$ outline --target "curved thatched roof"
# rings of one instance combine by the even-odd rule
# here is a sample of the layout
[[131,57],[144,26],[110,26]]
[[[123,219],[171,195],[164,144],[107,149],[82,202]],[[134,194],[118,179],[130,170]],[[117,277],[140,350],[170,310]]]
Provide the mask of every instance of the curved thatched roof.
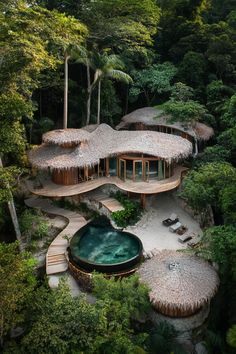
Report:
[[153,126],[157,125],[169,127],[176,129],[188,134],[193,137],[199,140],[209,140],[212,135],[214,134],[214,130],[210,127],[202,123],[196,122],[194,126],[186,128],[181,122],[169,123],[170,115],[167,115],[163,110],[152,107],[143,107],[145,108],[138,109],[124,116],[119,124],[116,128],[117,130],[123,129],[134,123],[142,123],[148,126]]
[[[43,144],[39,147],[34,149],[29,152],[29,159],[32,165],[41,169],[47,168],[56,169],[65,169],[75,167],[80,167],[93,165],[98,163],[101,158],[127,153],[141,153],[159,157],[168,161],[181,159],[190,155],[192,151],[192,145],[189,141],[178,136],[156,132],[148,131],[117,131],[105,124],[101,124],[96,130],[91,133],[87,132],[88,136],[88,140],[72,148],[66,148],[61,146],[48,144]],[[80,140],[81,128],[78,131],[78,140]]]
[[192,315],[204,305],[209,302],[216,292],[219,284],[219,279],[215,270],[205,261],[198,257],[181,252],[167,250],[160,252],[154,257],[144,263],[138,271],[141,279],[150,289],[150,299],[154,307],[160,312],[168,316],[177,317]]
[[82,129],[58,129],[60,130],[56,130],[50,131],[44,134],[42,138],[43,142],[46,143],[58,145],[73,144],[77,144],[77,145],[81,142],[87,141],[88,140],[90,135],[89,134],[86,130]]

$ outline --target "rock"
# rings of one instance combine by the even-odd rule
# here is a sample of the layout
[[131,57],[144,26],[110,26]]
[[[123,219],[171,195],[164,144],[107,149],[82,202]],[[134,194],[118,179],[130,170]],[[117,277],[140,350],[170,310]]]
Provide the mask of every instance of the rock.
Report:
[[206,354],[208,353],[206,348],[204,344],[204,342],[200,342],[195,345],[195,350],[196,354]]

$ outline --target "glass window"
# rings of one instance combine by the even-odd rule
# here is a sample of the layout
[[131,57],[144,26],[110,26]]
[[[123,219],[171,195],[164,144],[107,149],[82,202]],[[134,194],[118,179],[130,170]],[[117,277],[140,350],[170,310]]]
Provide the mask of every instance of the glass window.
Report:
[[142,180],[143,178],[143,172],[142,165],[142,161],[139,161],[135,160],[134,162],[135,176],[135,180]]
[[117,159],[115,158],[110,158],[109,161],[109,174],[112,176],[116,176],[117,174],[116,170],[117,168]]
[[158,179],[160,180],[164,179],[164,167],[163,165],[164,161],[162,160],[157,161],[159,162],[158,167]]
[[134,178],[133,177],[133,160],[126,160],[126,177],[130,179]]
[[158,177],[158,161],[149,161],[149,179],[154,179]]

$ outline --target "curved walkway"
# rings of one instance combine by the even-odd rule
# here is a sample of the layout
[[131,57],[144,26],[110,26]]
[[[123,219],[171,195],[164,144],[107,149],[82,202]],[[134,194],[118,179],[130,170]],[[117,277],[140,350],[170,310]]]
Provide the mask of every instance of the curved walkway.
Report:
[[25,204],[29,207],[39,209],[46,213],[60,216],[64,218],[69,222],[62,232],[60,232],[57,236],[52,242],[49,247],[46,256],[46,274],[48,275],[60,273],[65,272],[68,268],[68,263],[65,255],[68,245],[68,240],[83,226],[88,222],[78,213],[54,206],[50,200],[36,197],[32,197],[25,200]]
[[116,185],[120,189],[128,192],[148,194],[152,194],[159,193],[171,190],[176,188],[180,185],[183,172],[187,170],[185,167],[177,166],[172,177],[162,180],[158,181],[154,180],[150,180],[149,182],[136,182],[127,179],[124,181],[117,177],[101,177],[101,178],[68,186],[56,184],[49,180],[42,181],[43,187],[39,189],[34,188],[32,181],[27,181],[27,186],[31,193],[42,196],[53,197],[58,197],[71,196],[81,194],[95,189],[101,186],[108,184]]

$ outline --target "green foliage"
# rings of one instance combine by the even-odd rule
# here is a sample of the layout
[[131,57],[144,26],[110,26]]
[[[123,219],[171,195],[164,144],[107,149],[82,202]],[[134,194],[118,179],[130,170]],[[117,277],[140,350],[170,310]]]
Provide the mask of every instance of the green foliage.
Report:
[[186,352],[177,340],[178,333],[177,332],[173,326],[168,323],[164,321],[163,321],[154,327],[151,333],[149,341],[149,352],[152,354],[167,354],[171,353],[180,354],[186,354]]
[[206,148],[203,153],[199,154],[195,163],[195,165],[201,165],[205,163],[220,163],[225,162],[230,159],[230,154],[229,150],[228,150],[222,146],[217,144],[213,146],[211,146]]
[[185,102],[181,101],[169,101],[162,106],[166,113],[170,114],[171,116],[170,120],[173,122],[182,122],[187,124],[189,123],[193,123],[199,120],[203,119],[203,118],[206,113],[206,108],[201,104],[195,101],[189,100]]
[[20,227],[22,234],[22,236],[26,237],[27,241],[42,239],[48,235],[49,228],[48,223],[44,220],[42,215],[37,214],[33,211],[26,208],[20,216],[19,221]]
[[101,336],[106,324],[106,319],[104,318],[103,311],[98,312],[95,306],[91,305],[81,296],[72,299],[69,289],[65,285],[61,284],[60,289],[53,291],[49,291],[40,288],[37,293],[36,300],[32,310],[34,322],[30,325],[28,332],[21,342],[21,348],[22,352],[57,353],[83,352],[89,349],[91,353],[94,353],[94,340],[97,336]]
[[227,276],[231,275],[235,281],[236,277],[236,264],[235,260],[236,254],[236,228],[231,225],[215,226],[210,228],[205,231],[202,241],[202,245],[200,249],[200,254],[207,259],[217,263],[219,266],[219,270],[221,274]]
[[124,210],[116,211],[118,212],[114,212],[110,215],[115,222],[118,227],[120,227],[124,228],[130,225],[134,225],[140,219],[141,213],[141,208],[139,203],[131,200],[122,193],[121,192],[117,192],[114,196],[122,205],[124,208]]
[[186,198],[190,206],[197,210],[204,210],[209,204],[217,208],[220,204],[219,197],[220,199],[220,194],[224,188],[228,187],[235,180],[236,174],[236,169],[228,163],[209,163],[202,166],[197,170],[191,171],[186,177],[183,182],[183,186],[182,197]]
[[28,253],[19,253],[18,244],[16,243],[8,244],[0,243],[0,302],[1,315],[0,324],[0,340],[2,344],[9,334],[10,330],[18,326],[22,325],[25,319],[27,304],[32,297],[36,282],[33,272],[35,262]]
[[178,82],[173,85],[171,94],[170,99],[172,101],[178,101],[185,102],[193,99],[194,95],[194,91],[192,87],[188,86],[185,84],[181,82]]
[[7,94],[3,93],[0,96],[0,116],[3,118],[13,119],[17,119],[23,116],[27,116],[32,117],[33,109],[32,102],[26,100],[23,96],[16,92],[11,92]]
[[210,111],[215,114],[220,114],[222,111],[225,101],[234,93],[233,89],[228,86],[223,84],[222,80],[215,80],[208,84],[206,90],[207,102],[207,106]]
[[203,55],[199,53],[192,51],[190,51],[185,54],[183,59],[179,66],[178,76],[180,79],[180,81],[185,83],[190,86],[195,88],[200,86],[203,85],[206,73],[206,62]]
[[113,48],[115,53],[121,53],[133,57],[138,54],[146,57],[149,51],[149,47],[152,43],[152,35],[154,35],[157,29],[156,23],[157,24],[159,16],[159,10],[154,0],[145,0],[141,2],[137,0],[132,0],[128,2],[125,0],[116,0],[116,6],[114,7],[114,0],[99,0],[86,2],[86,7],[82,2],[77,11],[78,18],[88,26],[90,34],[90,42],[95,43],[97,47],[104,49],[105,48]]
[[109,302],[111,304],[110,313],[111,317],[113,311],[112,306],[114,306],[114,313],[116,310],[116,315],[119,319],[118,322],[123,323],[128,323],[131,319],[138,318],[142,317],[150,308],[148,293],[148,288],[144,285],[140,283],[137,275],[133,275],[129,277],[125,277],[117,280],[113,279],[107,279],[101,274],[95,274],[93,277],[93,293],[99,301]]
[[133,76],[134,83],[130,90],[130,95],[131,99],[136,100],[139,95],[144,95],[148,105],[153,104],[157,96],[171,91],[171,84],[174,77],[177,71],[174,65],[169,62],[166,62],[162,64],[154,64],[146,69],[140,71],[136,71],[132,72],[132,78]]
[[217,139],[218,144],[225,148],[226,150],[230,151],[231,159],[234,163],[235,159],[236,153],[236,124],[234,127],[227,130],[226,130],[219,135]]
[[236,348],[236,325],[234,325],[228,330],[227,337],[227,342],[231,347]]
[[220,200],[220,204],[221,208],[224,218],[224,222],[227,224],[232,224],[236,225],[236,180],[232,180],[232,182],[221,191]]
[[[146,335],[142,333],[135,335],[132,328],[131,317],[144,311],[148,308],[149,304],[147,290],[143,285],[139,285],[137,277],[116,281],[112,279],[107,281],[100,275],[94,277],[97,300],[95,304],[89,304],[83,296],[72,297],[69,290],[65,284],[65,282],[61,282],[58,290],[50,291],[42,288],[37,291],[34,303],[31,304],[31,319],[26,334],[20,344],[18,352],[63,353],[112,353],[118,354],[125,353],[129,354],[134,353],[143,353],[142,344],[146,338]],[[127,301],[123,301],[125,296]]]
[[20,168],[14,167],[8,167],[6,168],[0,167],[0,204],[9,201],[12,197],[12,192],[16,191],[17,185],[16,181],[21,172]]
[[230,99],[226,101],[222,109],[223,113],[221,117],[221,125],[225,128],[231,128],[235,126],[236,124],[236,94],[234,94]]

